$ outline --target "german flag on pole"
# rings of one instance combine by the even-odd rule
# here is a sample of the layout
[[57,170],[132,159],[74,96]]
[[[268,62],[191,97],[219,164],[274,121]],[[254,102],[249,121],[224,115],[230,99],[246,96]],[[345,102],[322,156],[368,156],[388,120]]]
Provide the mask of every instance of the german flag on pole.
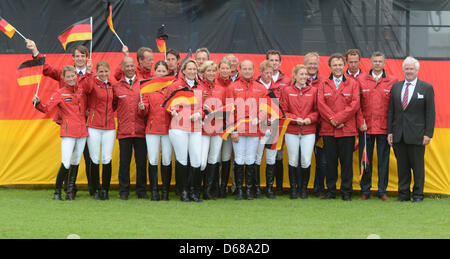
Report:
[[72,25],[63,32],[58,38],[62,45],[65,51],[68,43],[76,41],[79,41],[92,40],[92,26],[90,18],[87,18],[83,20],[76,23]]
[[116,32],[113,25],[112,14],[112,5],[110,5],[108,6],[109,12],[109,14],[107,18],[107,23],[109,27],[114,34],[116,34]]
[[170,85],[174,82],[175,78],[175,76],[165,76],[163,77],[158,77],[140,81],[140,86],[141,88],[140,93],[143,94],[155,92],[160,90]]
[[26,61],[20,65],[17,71],[17,81],[19,86],[35,86],[39,84],[41,80],[43,71],[43,67],[45,63],[45,57],[35,59]]
[[0,19],[0,30],[6,35],[10,38],[12,38],[16,31],[16,29],[4,19],[1,16]]
[[198,100],[194,97],[194,92],[186,87],[180,89],[175,91],[166,99],[162,105],[162,106],[165,110],[170,111],[172,107],[174,107],[178,105],[192,105],[198,103]]
[[159,53],[165,53],[166,51],[166,40],[168,39],[168,35],[165,32],[165,28],[163,24],[158,30],[157,33],[156,43],[159,51],[161,52]]

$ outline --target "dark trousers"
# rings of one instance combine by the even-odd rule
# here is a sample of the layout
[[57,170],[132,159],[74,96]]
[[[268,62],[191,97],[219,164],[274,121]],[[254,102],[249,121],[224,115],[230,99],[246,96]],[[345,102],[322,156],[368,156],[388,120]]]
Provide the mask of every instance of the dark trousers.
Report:
[[326,180],[326,184],[328,189],[328,193],[336,196],[336,184],[338,177],[338,161],[340,162],[341,168],[341,190],[342,195],[351,195],[353,190],[352,186],[353,174],[353,151],[355,143],[355,137],[343,137],[337,138],[329,136],[323,136],[324,144],[324,148],[327,164]]
[[314,192],[316,195],[320,195],[321,193],[325,193],[325,189],[324,185],[326,172],[326,159],[324,149],[321,147],[316,146],[314,147],[316,162],[315,172],[314,187]]
[[411,196],[410,190],[411,180],[411,170],[412,168],[414,180],[413,193],[412,195],[413,199],[423,199],[424,195],[423,190],[424,192],[425,169],[424,162],[425,146],[421,145],[407,144],[402,140],[398,143],[394,143],[393,147],[395,155],[397,160],[398,176],[398,187],[399,199],[404,200],[409,200]]
[[361,167],[362,156],[364,147],[366,141],[367,145],[366,151],[369,163],[366,172],[363,177],[361,181],[361,192],[365,194],[370,194],[370,190],[372,185],[373,153],[375,141],[376,141],[377,145],[378,171],[378,188],[377,195],[386,194],[389,176],[389,163],[390,147],[387,141],[387,135],[381,134],[378,135],[366,134],[366,139],[364,142],[364,134],[359,134],[359,164]]
[[134,154],[136,166],[136,191],[137,195],[146,193],[146,188],[147,178],[146,174],[147,160],[147,155],[146,138],[125,138],[123,139],[119,139],[120,155],[119,176],[119,180],[120,194],[124,194],[128,195],[130,187],[130,165],[134,148]]

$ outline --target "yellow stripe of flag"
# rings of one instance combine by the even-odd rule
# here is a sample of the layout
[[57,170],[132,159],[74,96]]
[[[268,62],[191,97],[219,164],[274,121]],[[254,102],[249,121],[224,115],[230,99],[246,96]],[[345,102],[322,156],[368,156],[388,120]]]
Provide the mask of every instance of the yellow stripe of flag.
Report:
[[20,86],[24,86],[36,84],[39,84],[41,80],[42,76],[43,75],[30,75],[32,76],[27,76],[19,78],[17,78],[17,81]]

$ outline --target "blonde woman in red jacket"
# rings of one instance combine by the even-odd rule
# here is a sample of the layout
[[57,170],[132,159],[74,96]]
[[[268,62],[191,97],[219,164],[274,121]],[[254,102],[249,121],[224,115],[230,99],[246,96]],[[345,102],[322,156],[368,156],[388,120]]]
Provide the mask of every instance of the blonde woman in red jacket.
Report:
[[[182,189],[181,194],[181,201],[189,202],[190,201],[201,202],[200,197],[201,173],[200,169],[201,163],[202,120],[201,98],[201,92],[198,88],[198,82],[197,80],[198,68],[196,60],[188,60],[181,67],[178,80],[168,87],[166,101],[174,91],[185,88],[193,90],[198,102],[197,104],[187,105],[185,104],[174,107],[170,110],[171,120],[169,131],[169,137],[175,152],[178,175],[177,179],[181,184]],[[188,157],[190,164],[192,170],[188,168]],[[188,180],[192,179],[190,187]]]
[[[139,103],[139,108],[146,116],[146,139],[149,163],[149,178],[151,194],[151,200],[156,201],[161,200],[158,192],[158,169],[159,151],[161,147],[161,166],[162,192],[161,199],[166,201],[169,200],[169,190],[172,172],[172,152],[173,148],[168,135],[170,120],[171,119],[169,113],[161,106],[165,100],[165,96],[167,95],[167,88],[160,89],[162,90],[146,94],[142,97],[142,102]],[[155,76],[158,77],[168,75],[168,67],[166,62],[161,60],[155,64]]]
[[353,153],[355,137],[358,133],[357,128],[357,113],[360,109],[359,84],[357,81],[344,75],[345,58],[339,52],[330,56],[329,63],[332,72],[328,79],[322,81],[319,87],[318,100],[318,104],[320,116],[320,136],[323,136],[324,143],[324,147],[327,163],[326,184],[328,189],[326,196],[322,199],[332,199],[336,198],[336,184],[338,176],[338,160],[340,161],[341,167],[341,187],[342,199],[350,202],[353,189],[352,185],[353,175]]
[[[96,75],[88,73],[80,82],[82,86],[86,89],[86,93],[88,97],[88,113],[87,123],[89,135],[87,143],[91,160],[90,169],[91,172],[89,181],[94,192],[94,198],[97,200],[109,200],[109,190],[112,170],[111,165],[112,154],[115,140],[115,124],[113,106],[113,88],[111,82],[109,81],[110,67],[108,62],[102,60],[97,63],[96,68]],[[102,165],[102,186],[100,186],[99,165],[101,161]]]
[[61,116],[60,134],[61,138],[61,157],[62,163],[56,178],[56,184],[54,196],[54,200],[63,200],[61,196],[61,189],[64,180],[69,173],[69,168],[72,167],[70,171],[66,200],[74,200],[74,187],[78,172],[78,166],[82,156],[88,135],[89,135],[86,126],[86,119],[85,115],[86,107],[86,102],[85,91],[82,87],[78,87],[76,69],[72,66],[65,66],[62,71],[62,77],[64,81],[59,89],[51,96],[50,100],[45,103],[41,103],[41,100],[36,96],[32,99],[36,109],[43,113],[47,113],[57,108]]
[[[303,176],[301,184],[301,198],[307,198],[307,187],[309,179],[312,154],[314,148],[316,128],[319,116],[317,105],[317,95],[318,89],[308,84],[308,75],[306,66],[302,65],[298,65],[293,68],[292,77],[293,84],[282,89],[281,94],[281,99],[280,103],[282,108],[285,113],[286,117],[294,119],[289,125],[285,135],[286,144],[289,156],[289,175],[291,191],[291,198],[296,198],[296,190],[295,186],[300,173],[301,172]],[[297,170],[300,155],[300,161],[301,171]]]

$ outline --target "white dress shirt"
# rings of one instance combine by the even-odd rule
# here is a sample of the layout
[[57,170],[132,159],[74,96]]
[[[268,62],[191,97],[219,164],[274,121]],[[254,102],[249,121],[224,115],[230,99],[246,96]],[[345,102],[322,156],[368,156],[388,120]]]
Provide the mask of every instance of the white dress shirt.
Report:
[[[410,86],[409,84],[408,93],[408,105],[413,95],[415,88],[415,87],[417,83],[417,77],[416,79],[408,83],[412,84]],[[400,98],[401,98],[401,101],[403,101],[403,97],[406,89],[406,85],[408,82],[406,79],[403,85]]]

